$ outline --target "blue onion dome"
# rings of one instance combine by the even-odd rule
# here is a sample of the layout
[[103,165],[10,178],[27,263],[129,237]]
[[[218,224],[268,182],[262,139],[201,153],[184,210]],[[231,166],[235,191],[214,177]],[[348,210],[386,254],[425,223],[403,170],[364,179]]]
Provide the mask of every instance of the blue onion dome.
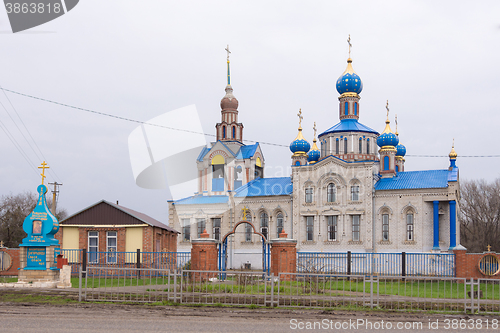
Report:
[[312,164],[316,163],[319,159],[321,155],[321,153],[316,144],[317,141],[316,138],[313,141],[313,145],[311,150],[309,151],[308,156],[308,162],[310,162]]
[[297,136],[294,141],[290,144],[290,150],[295,154],[306,154],[310,149],[310,145],[305,139],[302,133],[302,129],[300,125],[299,127],[299,132]]
[[346,69],[343,74],[339,77],[336,83],[336,88],[339,94],[344,94],[342,93],[350,92],[358,94],[362,91],[363,86],[362,82],[360,78],[354,71],[352,65],[352,58],[347,59],[348,64]]
[[400,143],[396,146],[397,153],[396,151],[396,156],[399,156],[404,157],[406,153],[406,147]]
[[379,147],[390,146],[396,147],[399,143],[399,139],[397,135],[393,133],[390,127],[390,122],[388,118],[386,121],[386,126],[384,130],[381,135],[377,138],[377,144]]

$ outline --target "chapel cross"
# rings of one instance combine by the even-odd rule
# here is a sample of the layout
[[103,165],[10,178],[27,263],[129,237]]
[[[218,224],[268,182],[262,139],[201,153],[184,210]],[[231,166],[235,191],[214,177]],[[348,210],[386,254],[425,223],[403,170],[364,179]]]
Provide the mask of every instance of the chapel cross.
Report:
[[349,37],[347,41],[349,46],[349,59],[350,57],[352,44],[351,43],[350,33],[349,36]]
[[386,104],[387,116],[387,120],[389,116],[389,112],[388,99]]
[[397,124],[397,114],[395,114],[395,118],[396,132],[395,134],[398,135]]
[[242,208],[243,216],[243,218],[246,220],[249,209],[245,206]]
[[301,127],[301,122],[303,118],[302,113],[300,108],[299,111],[297,115],[299,118],[299,127]]
[[227,45],[227,47],[225,49],[227,53],[227,60],[229,63],[229,57],[230,53],[231,53],[229,49],[229,45]]
[[42,177],[42,185],[44,184],[44,180],[46,177],[44,173],[45,173],[45,169],[51,168],[49,167],[48,167],[45,161],[41,164],[42,165],[37,168],[42,169],[42,173],[40,174]]
[[316,122],[314,122],[313,131],[314,129],[314,138],[316,138],[317,129],[316,126]]
[[489,245],[487,247],[489,253],[491,250],[491,246]]

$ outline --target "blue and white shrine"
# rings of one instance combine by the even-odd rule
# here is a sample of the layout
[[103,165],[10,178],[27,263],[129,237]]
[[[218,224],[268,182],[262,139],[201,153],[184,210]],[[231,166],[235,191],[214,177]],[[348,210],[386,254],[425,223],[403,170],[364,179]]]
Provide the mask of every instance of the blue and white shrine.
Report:
[[19,282],[33,282],[50,281],[57,282],[59,279],[59,270],[57,267],[57,257],[60,253],[60,245],[58,240],[54,237],[59,229],[59,224],[57,219],[52,213],[47,206],[45,195],[47,192],[47,188],[43,183],[45,167],[47,168],[45,161],[42,165],[42,184],[38,186],[37,191],[39,197],[35,208],[25,219],[23,223],[23,228],[27,235],[22,241],[20,245],[20,257]]

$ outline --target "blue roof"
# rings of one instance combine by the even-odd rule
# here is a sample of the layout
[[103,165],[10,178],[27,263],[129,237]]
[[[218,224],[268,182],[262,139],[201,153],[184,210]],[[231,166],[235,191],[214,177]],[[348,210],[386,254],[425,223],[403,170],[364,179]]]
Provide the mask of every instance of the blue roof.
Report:
[[[429,170],[425,171],[420,171],[398,172],[396,176],[392,178],[381,178],[375,185],[375,190],[389,190],[412,189],[444,188],[448,188],[448,181],[456,181],[456,177],[453,176],[454,171],[444,170]],[[454,168],[457,169],[456,174],[458,173],[458,168]]]
[[209,196],[196,195],[175,201],[174,200],[174,204],[180,205],[199,204],[212,204],[227,203],[228,201],[228,196],[223,195]]
[[203,159],[205,156],[210,150],[209,148],[205,147],[203,147],[203,148],[199,155],[197,160],[201,162],[203,161]]
[[250,158],[255,154],[256,150],[259,145],[259,143],[255,143],[254,145],[245,145],[241,147],[236,156],[237,159],[246,159]]
[[357,119],[342,119],[341,122],[332,127],[319,135],[319,137],[320,137],[329,133],[338,132],[366,132],[370,133],[379,134],[378,132],[360,123],[359,123]]
[[275,178],[258,178],[236,189],[235,197],[243,197],[266,196],[291,195],[293,188],[292,183],[290,177],[279,177]]

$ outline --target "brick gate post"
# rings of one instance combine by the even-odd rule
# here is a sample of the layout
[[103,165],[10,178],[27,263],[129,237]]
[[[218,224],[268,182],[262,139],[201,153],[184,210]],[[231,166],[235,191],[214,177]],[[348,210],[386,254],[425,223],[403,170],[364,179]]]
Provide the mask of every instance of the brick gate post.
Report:
[[[191,270],[202,271],[217,271],[218,269],[217,265],[218,259],[217,240],[209,238],[209,235],[205,229],[198,239],[192,239],[191,260]],[[195,278],[200,278],[204,280],[217,275],[216,273],[193,273]]]
[[[293,239],[288,239],[286,234],[284,230],[279,234],[279,238],[271,240],[271,271],[276,277],[281,273],[296,273],[296,248],[297,240]],[[288,280],[292,277],[290,276],[284,276],[283,279]]]

